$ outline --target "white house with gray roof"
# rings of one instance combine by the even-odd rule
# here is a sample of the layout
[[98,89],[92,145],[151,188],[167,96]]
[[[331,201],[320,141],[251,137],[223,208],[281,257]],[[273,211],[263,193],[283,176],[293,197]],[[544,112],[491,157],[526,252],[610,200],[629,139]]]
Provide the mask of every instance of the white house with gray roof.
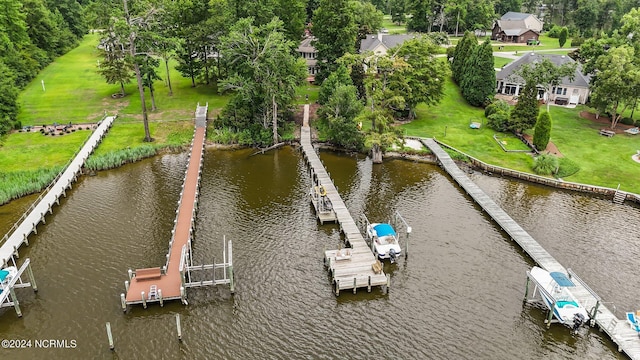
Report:
[[[533,53],[524,54],[524,55],[503,67],[496,75],[497,84],[496,93],[501,94],[515,96],[519,95],[525,84],[523,79],[515,73],[523,64],[534,64],[542,61],[543,58],[549,59],[554,65],[558,66],[568,63],[573,63],[576,61],[565,55]],[[573,81],[566,77],[562,79],[559,85],[552,88],[552,92],[549,100],[559,105],[576,104],[584,104],[587,102],[590,92],[589,86],[590,76],[584,74],[580,65],[578,63]],[[538,99],[544,99],[544,90],[539,86],[538,95]]]
[[305,60],[307,66],[308,74],[307,81],[312,82],[315,80],[315,76],[319,70],[317,64],[317,51],[312,44],[317,38],[310,36],[306,36],[299,45],[297,49],[298,55]]
[[360,52],[362,54],[370,51],[377,56],[382,56],[386,55],[388,50],[401,44],[405,41],[416,37],[416,35],[410,34],[392,34],[394,35],[379,33],[377,34],[369,34],[361,41]]

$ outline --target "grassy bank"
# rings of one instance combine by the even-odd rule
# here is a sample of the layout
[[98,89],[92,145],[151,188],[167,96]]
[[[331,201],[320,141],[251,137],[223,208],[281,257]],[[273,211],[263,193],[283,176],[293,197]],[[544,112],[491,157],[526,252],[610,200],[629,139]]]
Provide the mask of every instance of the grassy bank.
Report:
[[[552,125],[551,140],[558,148],[564,158],[575,163],[581,169],[576,173],[562,180],[615,188],[620,184],[622,190],[640,194],[640,183],[634,180],[640,176],[640,165],[630,158],[640,147],[640,137],[624,134],[619,134],[611,138],[600,136],[597,131],[604,125],[580,117],[580,112],[591,110],[583,105],[573,109],[551,106]],[[469,106],[460,95],[457,87],[449,79],[446,84],[445,96],[441,103],[432,107],[419,106],[417,110],[417,119],[410,123],[402,126],[408,136],[434,137],[445,143],[487,163],[526,172],[532,173],[533,160],[530,154],[505,152],[492,137],[497,133],[501,140],[506,142],[508,147],[514,145],[519,148],[516,139],[503,139],[508,135],[497,132],[487,126],[482,109]],[[472,129],[468,126],[473,121],[482,123],[481,129]]]

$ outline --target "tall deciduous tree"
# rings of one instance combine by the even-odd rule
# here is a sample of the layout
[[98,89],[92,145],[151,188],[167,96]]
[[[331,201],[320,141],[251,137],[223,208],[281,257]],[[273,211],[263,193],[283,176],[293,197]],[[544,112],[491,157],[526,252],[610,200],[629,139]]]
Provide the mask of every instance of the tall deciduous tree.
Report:
[[355,47],[358,28],[356,23],[354,10],[350,0],[320,0],[320,3],[314,14],[312,32],[317,39],[313,44],[317,51],[317,56],[320,72],[315,78],[320,81],[327,77],[337,67],[336,60],[345,54],[355,52]]
[[347,68],[343,65],[340,65],[336,70],[329,75],[322,83],[321,88],[318,95],[318,103],[322,105],[326,104],[329,100],[335,91],[338,87],[348,85],[352,85],[352,81]]
[[114,25],[113,24],[101,39],[100,51],[102,60],[98,65],[98,73],[103,76],[108,84],[119,84],[121,97],[125,95],[125,91],[124,84],[130,82],[133,76],[131,59],[128,52],[125,48],[120,35],[116,34]]
[[390,4],[391,18],[392,22],[398,25],[405,23],[406,19],[406,0],[390,0]]
[[[417,38],[407,40],[397,49],[392,51],[396,57],[404,59],[409,66],[404,68],[400,75],[404,81],[398,81],[394,83],[399,86],[396,90],[397,94],[403,97],[408,111],[408,117],[411,121],[415,115],[415,108],[419,103],[423,103],[429,106],[439,103],[444,94],[444,89],[445,79],[450,76],[450,71],[446,63],[435,59],[435,55],[438,51],[438,47],[433,42],[426,38]],[[493,56],[491,60],[493,65]],[[491,70],[494,71],[492,66]]]
[[411,31],[420,32],[429,32],[431,29],[431,24],[433,23],[434,17],[431,0],[409,0],[407,4],[410,12],[412,16],[411,17],[407,24],[407,28]]
[[[261,124],[264,130],[271,126],[273,143],[278,142],[278,119],[288,113],[295,97],[296,87],[302,83],[306,77],[306,66],[303,59],[293,55],[298,43],[286,39],[284,32],[282,21],[275,19],[267,24],[260,26],[253,26],[251,18],[239,20],[232,28],[230,34],[222,39],[222,57],[229,69],[231,76],[222,82],[223,88],[237,92],[236,97],[225,109],[226,114],[237,114],[240,110],[244,118],[239,118],[234,115],[234,120],[243,122],[249,126]],[[235,109],[239,106],[245,109]]]
[[320,118],[327,122],[328,133],[327,135],[330,141],[338,145],[348,149],[359,150],[363,144],[363,138],[358,128],[355,118],[361,111],[363,107],[362,103],[357,99],[355,86],[350,85],[339,85],[333,92],[324,106],[320,109],[318,114]]
[[481,106],[490,103],[495,93],[496,76],[494,68],[493,53],[491,43],[487,40],[480,46],[476,46],[473,50],[471,54],[466,60],[464,65],[465,69],[461,84],[461,91],[464,98],[473,106]]
[[629,46],[621,46],[619,47],[610,49],[606,54],[599,57],[596,63],[596,75],[592,82],[591,103],[599,112],[611,114],[611,128],[614,129],[627,108],[634,105],[636,100],[640,95],[640,66],[637,61],[637,56],[633,48]]

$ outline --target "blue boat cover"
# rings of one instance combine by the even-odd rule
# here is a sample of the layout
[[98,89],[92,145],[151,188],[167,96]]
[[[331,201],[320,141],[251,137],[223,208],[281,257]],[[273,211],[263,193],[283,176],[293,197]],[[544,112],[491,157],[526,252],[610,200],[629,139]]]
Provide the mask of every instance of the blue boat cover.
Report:
[[0,270],[0,282],[5,280],[8,275],[9,275],[9,271],[4,270]]
[[384,223],[375,226],[372,228],[376,231],[376,235],[379,237],[387,236],[392,235],[390,236],[395,236],[396,234],[392,226],[388,224]]
[[560,272],[551,272],[550,275],[557,284],[562,287],[572,287],[576,285],[564,274],[565,273]]

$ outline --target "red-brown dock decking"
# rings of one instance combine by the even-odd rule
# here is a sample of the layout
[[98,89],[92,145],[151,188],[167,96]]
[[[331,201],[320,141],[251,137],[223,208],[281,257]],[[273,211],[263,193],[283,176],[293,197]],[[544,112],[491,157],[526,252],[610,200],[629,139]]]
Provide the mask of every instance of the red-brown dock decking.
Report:
[[183,246],[188,245],[191,234],[195,213],[199,186],[199,180],[203,156],[204,143],[206,132],[206,107],[203,111],[200,106],[196,112],[196,126],[182,192],[177,213],[175,229],[168,254],[169,258],[166,265],[166,273],[163,274],[161,267],[141,269],[136,270],[130,281],[129,288],[126,295],[126,304],[132,304],[143,303],[142,292],[144,292],[145,302],[151,302],[160,301],[159,296],[149,298],[149,293],[152,286],[161,291],[161,300],[168,300],[181,299],[182,276],[179,270]]

